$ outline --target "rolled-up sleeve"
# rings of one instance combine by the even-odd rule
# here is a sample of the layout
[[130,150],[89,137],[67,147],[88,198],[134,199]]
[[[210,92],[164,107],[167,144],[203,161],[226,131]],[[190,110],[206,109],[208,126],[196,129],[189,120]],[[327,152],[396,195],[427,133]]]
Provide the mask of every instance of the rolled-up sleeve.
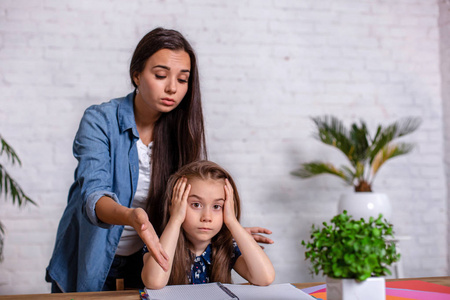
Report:
[[84,213],[92,224],[104,228],[110,228],[115,225],[113,225],[106,223],[102,222],[97,216],[95,211],[95,207],[97,202],[101,197],[106,196],[112,199],[117,202],[119,202],[118,198],[117,197],[114,193],[106,191],[95,191],[87,197],[86,204],[82,207],[84,207]]
[[112,189],[112,179],[111,154],[112,152],[110,140],[111,132],[108,116],[105,112],[97,109],[97,106],[92,106],[86,110],[80,123],[80,125],[73,144],[73,152],[75,157],[78,161],[78,166],[75,173],[75,179],[78,183],[80,190],[80,197],[83,202],[82,207],[83,215],[93,224],[105,228],[110,228],[112,225],[101,222],[97,217],[95,211],[95,207],[98,200],[103,196],[107,196],[120,203],[119,199]]

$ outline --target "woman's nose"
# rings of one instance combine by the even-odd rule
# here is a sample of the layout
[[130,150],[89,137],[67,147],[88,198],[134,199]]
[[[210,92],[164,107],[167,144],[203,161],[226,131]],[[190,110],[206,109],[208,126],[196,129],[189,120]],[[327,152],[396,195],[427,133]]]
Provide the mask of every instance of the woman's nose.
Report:
[[176,91],[177,90],[176,83],[177,82],[176,79],[169,79],[166,86],[165,91],[166,93],[170,94],[174,94]]

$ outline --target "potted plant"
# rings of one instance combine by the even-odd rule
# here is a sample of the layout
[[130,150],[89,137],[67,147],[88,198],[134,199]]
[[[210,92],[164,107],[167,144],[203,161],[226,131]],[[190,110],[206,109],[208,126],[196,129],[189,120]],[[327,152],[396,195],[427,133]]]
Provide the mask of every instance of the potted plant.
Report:
[[331,225],[324,222],[322,228],[317,228],[312,224],[310,241],[302,240],[302,245],[306,246],[305,259],[310,261],[312,265],[311,272],[317,276],[320,272],[327,277],[327,299],[331,300],[374,299],[385,299],[385,279],[381,277],[391,273],[388,266],[399,260],[400,256],[396,251],[395,244],[386,242],[386,238],[393,235],[393,226],[382,219],[381,213],[377,219],[370,217],[367,221],[363,219],[354,220],[345,211],[331,219]]
[[[409,153],[413,148],[413,144],[401,142],[393,143],[399,138],[414,132],[420,125],[422,119],[415,117],[408,117],[395,122],[387,126],[378,125],[375,135],[371,135],[367,126],[363,119],[359,123],[352,123],[349,129],[335,116],[325,116],[311,118],[316,126],[315,138],[326,144],[334,147],[341,151],[347,159],[350,164],[337,167],[329,162],[317,161],[302,164],[300,168],[290,173],[301,178],[308,178],[322,174],[329,174],[340,177],[346,184],[353,186],[356,193],[349,195],[343,195],[340,200],[338,212],[351,209],[351,214],[355,217],[367,217],[372,216],[377,217],[380,212],[389,220],[390,210],[390,203],[386,195],[372,193],[372,186],[380,167],[389,159]],[[372,208],[370,212],[360,211],[359,206],[363,209]],[[359,198],[364,198],[366,202],[364,202]]]
[[[11,198],[14,205],[17,201],[19,207],[28,202],[36,205],[36,203],[26,195],[17,182],[9,175],[4,166],[0,162],[0,196],[4,196],[6,199]],[[18,156],[14,150],[0,135],[1,148],[0,149],[0,157],[5,153],[8,159],[13,166],[16,162],[20,167],[21,162]],[[3,243],[5,231],[2,223],[0,221],[0,261],[4,260],[3,259]]]

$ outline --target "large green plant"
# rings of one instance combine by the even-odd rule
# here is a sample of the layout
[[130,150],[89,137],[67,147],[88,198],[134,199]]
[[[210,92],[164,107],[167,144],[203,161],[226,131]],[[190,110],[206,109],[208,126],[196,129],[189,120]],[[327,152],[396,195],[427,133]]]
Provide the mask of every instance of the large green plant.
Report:
[[[26,203],[31,203],[35,205],[37,204],[27,196],[17,182],[9,175],[4,166],[0,163],[0,197],[8,198],[12,199],[13,204],[17,204],[19,207]],[[0,135],[1,148],[0,151],[0,156],[6,154],[7,159],[11,162],[12,166],[17,163],[21,167],[21,162],[18,156],[14,150]],[[2,253],[3,253],[4,227],[0,221],[0,261],[4,259]]]
[[322,230],[312,225],[310,240],[312,241],[306,242],[302,239],[302,245],[306,246],[305,259],[310,260],[312,267],[311,272],[317,276],[320,272],[329,277],[338,278],[347,278],[354,279],[361,281],[371,277],[383,276],[391,273],[387,267],[399,260],[400,256],[396,251],[395,244],[386,242],[386,237],[393,235],[393,226],[382,220],[381,213],[377,219],[370,217],[369,222],[363,219],[355,220],[344,211],[343,213],[334,217],[329,225],[324,221]]
[[339,177],[345,181],[348,185],[353,185],[356,191],[371,192],[374,179],[381,166],[388,160],[394,157],[408,153],[413,149],[413,144],[405,143],[393,143],[394,140],[413,132],[419,127],[421,122],[420,118],[412,117],[404,118],[385,127],[379,124],[374,135],[371,135],[365,122],[361,120],[360,123],[352,123],[349,130],[346,128],[341,120],[333,116],[313,117],[312,119],[316,126],[315,138],[328,145],[335,147],[343,153],[350,163],[350,166],[340,166],[339,168],[328,162],[316,161],[302,164],[300,168],[290,173],[301,178],[307,178],[322,174],[331,174]]

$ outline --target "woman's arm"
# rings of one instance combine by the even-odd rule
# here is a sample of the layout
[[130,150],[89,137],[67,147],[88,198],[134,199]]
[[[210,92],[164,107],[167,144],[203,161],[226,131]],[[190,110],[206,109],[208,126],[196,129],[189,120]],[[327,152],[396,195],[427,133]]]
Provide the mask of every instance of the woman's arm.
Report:
[[242,254],[237,260],[234,266],[235,271],[252,284],[264,286],[272,283],[275,277],[275,271],[271,262],[268,257],[262,249],[257,243],[251,234],[248,233],[246,229],[242,227],[236,218],[234,208],[233,190],[228,180],[226,180],[225,191],[226,198],[224,206],[224,221],[227,227],[230,231],[238,246]]
[[[113,184],[114,172],[118,171],[111,166],[114,159],[129,159],[125,155],[114,157],[110,156],[112,152],[121,153],[120,147],[110,141],[119,138],[119,125],[111,121],[111,117],[117,114],[117,108],[111,103],[92,106],[86,110],[83,116],[73,144],[73,154],[79,162],[75,173],[76,191],[81,196],[75,195],[75,201],[81,201],[81,212],[91,224],[108,229],[115,225],[129,225],[133,227],[164,269],[168,269],[168,259],[151,224],[145,211],[141,209],[132,209],[121,205],[115,191]],[[133,191],[130,185],[128,190],[122,192],[123,199],[130,199]],[[114,146],[115,151],[111,151]]]
[[121,205],[108,197],[104,196],[99,199],[96,204],[95,211],[98,218],[104,223],[120,225],[129,225],[134,228],[144,243],[146,244],[150,254],[165,271],[169,270],[168,256],[164,250],[152,225],[149,221],[147,213],[141,208],[129,208]]
[[180,232],[181,225],[184,221],[186,214],[187,199],[190,191],[190,185],[187,185],[187,178],[180,178],[177,182],[174,188],[172,196],[172,202],[170,208],[170,218],[160,238],[160,242],[162,246],[168,253],[168,270],[163,270],[153,256],[152,256],[147,253],[144,256],[144,265],[141,276],[145,286],[150,289],[160,289],[166,286],[168,282],[171,273],[174,256]]

